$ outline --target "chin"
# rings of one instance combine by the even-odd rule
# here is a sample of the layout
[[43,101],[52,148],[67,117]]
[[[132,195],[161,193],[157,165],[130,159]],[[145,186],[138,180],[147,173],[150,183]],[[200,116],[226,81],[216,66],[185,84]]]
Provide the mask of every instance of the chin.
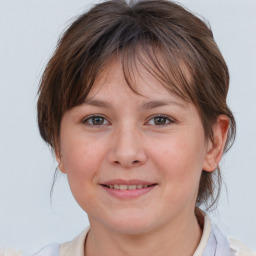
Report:
[[132,235],[138,235],[149,232],[152,228],[154,226],[152,222],[142,217],[140,218],[133,218],[129,217],[126,219],[119,219],[118,222],[116,218],[113,222],[108,222],[108,227],[115,231],[116,232],[123,234]]

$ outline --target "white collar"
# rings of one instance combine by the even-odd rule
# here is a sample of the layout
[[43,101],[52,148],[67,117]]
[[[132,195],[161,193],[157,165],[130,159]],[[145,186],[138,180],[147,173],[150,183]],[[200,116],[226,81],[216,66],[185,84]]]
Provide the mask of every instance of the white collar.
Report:
[[[229,250],[229,245],[228,241],[221,233],[216,226],[212,225],[211,221],[208,215],[204,212],[200,210],[200,212],[202,217],[201,222],[203,222],[203,231],[201,239],[199,244],[193,256],[223,256],[230,255]],[[84,243],[89,230],[89,227],[81,233],[81,234],[71,241],[60,245],[59,256],[70,256],[68,255],[84,256]]]

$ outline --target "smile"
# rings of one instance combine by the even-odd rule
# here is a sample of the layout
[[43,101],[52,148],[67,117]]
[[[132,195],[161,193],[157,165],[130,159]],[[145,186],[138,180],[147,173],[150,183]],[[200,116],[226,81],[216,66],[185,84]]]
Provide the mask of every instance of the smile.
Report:
[[139,197],[149,193],[153,191],[158,187],[158,183],[152,183],[143,181],[135,180],[131,180],[127,181],[123,180],[111,180],[113,181],[109,181],[102,183],[104,184],[100,184],[106,193],[112,197],[114,197],[123,200],[128,200],[135,199]]
[[122,185],[115,184],[111,185],[104,185],[107,187],[112,189],[121,190],[132,190],[144,188],[151,186],[155,185],[154,184],[150,185]]

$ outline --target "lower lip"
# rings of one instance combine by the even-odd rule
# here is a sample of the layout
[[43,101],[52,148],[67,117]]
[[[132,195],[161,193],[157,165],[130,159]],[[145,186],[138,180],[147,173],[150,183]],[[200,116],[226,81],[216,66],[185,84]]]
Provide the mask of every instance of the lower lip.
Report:
[[148,193],[154,189],[158,185],[153,185],[148,187],[137,189],[127,190],[123,190],[113,189],[106,187],[102,185],[101,185],[104,190],[106,191],[111,195],[117,198],[122,199],[134,199],[139,197],[147,193]]

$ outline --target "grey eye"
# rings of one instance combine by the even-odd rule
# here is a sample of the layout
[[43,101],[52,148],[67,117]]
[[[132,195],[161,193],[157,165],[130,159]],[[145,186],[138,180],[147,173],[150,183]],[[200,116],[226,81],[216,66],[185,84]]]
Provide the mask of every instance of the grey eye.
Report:
[[93,125],[102,125],[104,122],[104,118],[100,117],[93,117],[92,120]]
[[165,117],[155,117],[154,120],[155,124],[158,125],[162,125],[166,124],[167,118]]
[[153,125],[161,126],[166,125],[174,122],[173,121],[173,120],[166,116],[158,115],[159,116],[155,116],[149,120],[148,124]]
[[93,116],[86,118],[83,122],[83,123],[94,126],[97,126],[106,124],[106,122],[107,122],[105,118],[100,116]]

